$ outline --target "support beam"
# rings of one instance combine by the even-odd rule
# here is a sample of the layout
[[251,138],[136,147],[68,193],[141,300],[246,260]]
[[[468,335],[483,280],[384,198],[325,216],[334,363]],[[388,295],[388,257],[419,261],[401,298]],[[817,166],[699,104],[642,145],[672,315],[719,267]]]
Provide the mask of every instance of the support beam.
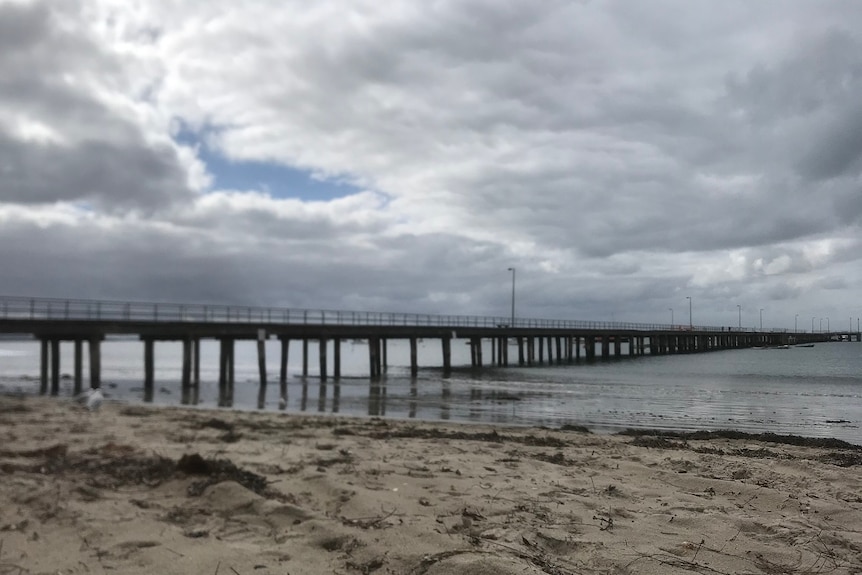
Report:
[[153,400],[154,393],[154,341],[151,339],[144,339],[144,400],[148,402]]
[[49,379],[50,346],[49,340],[44,338],[40,339],[40,394],[44,395],[48,393]]
[[192,374],[192,342],[190,338],[185,338],[182,342],[182,346],[183,350],[182,355],[182,382],[181,386],[184,394],[188,393],[191,386]]
[[82,392],[83,380],[83,363],[82,340],[76,339],[74,342],[74,394],[77,395]]
[[409,341],[410,345],[410,363],[411,375],[415,377],[418,373],[418,352],[417,337],[411,337]]
[[327,381],[327,341],[324,337],[319,340],[319,357],[320,375],[321,381]]
[[90,387],[97,390],[101,385],[101,355],[100,351],[101,337],[94,337],[89,340],[90,370]]
[[264,330],[259,330],[257,345],[257,349],[259,376],[259,388],[257,405],[258,409],[263,409],[265,406],[267,382],[265,345],[266,341],[266,335]]
[[51,395],[55,396],[59,395],[60,377],[60,339],[53,339],[51,342]]
[[[341,378],[341,338],[333,338],[333,375],[336,380]],[[338,388],[336,386],[336,391]]]

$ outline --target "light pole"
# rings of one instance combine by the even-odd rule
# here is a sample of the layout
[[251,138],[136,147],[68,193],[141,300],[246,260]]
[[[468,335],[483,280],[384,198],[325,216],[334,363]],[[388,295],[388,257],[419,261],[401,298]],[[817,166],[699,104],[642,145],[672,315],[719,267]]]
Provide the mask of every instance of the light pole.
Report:
[[796,314],[795,317],[794,328],[794,332],[798,332],[798,320],[799,314]]
[[811,326],[811,332],[814,333],[814,322],[815,318],[816,317],[812,316]]
[[516,271],[515,267],[509,267],[508,270],[512,272],[512,283],[511,306],[511,327],[515,327],[515,285]]
[[673,327],[674,323],[674,312],[673,308],[668,308],[671,313],[671,328]]
[[763,329],[762,312],[765,310],[762,308],[761,307],[759,311],[760,313],[760,331],[764,330]]
[[737,304],[738,312],[738,329],[742,330],[741,329],[741,305],[739,304]]
[[831,334],[830,323],[829,318],[828,317],[826,318],[827,324],[827,332],[830,332]]
[[690,331],[693,327],[692,316],[692,299],[690,296],[686,296],[686,300],[687,298],[689,302],[689,311],[690,327]]
[[823,331],[822,328],[822,324],[823,318],[819,318],[819,330],[817,331],[821,332]]

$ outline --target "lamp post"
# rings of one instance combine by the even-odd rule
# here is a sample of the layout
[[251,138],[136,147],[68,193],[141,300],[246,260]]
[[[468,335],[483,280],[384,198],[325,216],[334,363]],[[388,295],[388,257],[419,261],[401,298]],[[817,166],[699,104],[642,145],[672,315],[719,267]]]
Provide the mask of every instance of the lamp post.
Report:
[[819,330],[817,331],[821,332],[823,331],[822,328],[822,324],[823,318],[819,318]]
[[738,329],[742,330],[741,329],[741,305],[739,304],[737,304],[738,312]]
[[516,271],[515,267],[509,267],[508,270],[512,272],[512,283],[511,306],[511,327],[515,327],[515,285]]
[[830,332],[831,334],[830,322],[828,317],[826,318],[827,324],[827,332]]
[[687,298],[689,302],[689,311],[690,329],[694,328],[693,327],[692,314],[692,299],[690,296],[686,296],[686,300]]
[[674,312],[673,308],[668,308],[671,313],[671,328],[673,328],[674,322]]
[[764,330],[763,329],[762,312],[765,310],[762,308],[759,309],[760,315],[760,331]]
[[811,332],[814,333],[814,322],[815,318],[816,317],[812,316],[811,326]]
[[798,320],[799,314],[796,314],[795,317],[794,328],[794,332],[798,332]]

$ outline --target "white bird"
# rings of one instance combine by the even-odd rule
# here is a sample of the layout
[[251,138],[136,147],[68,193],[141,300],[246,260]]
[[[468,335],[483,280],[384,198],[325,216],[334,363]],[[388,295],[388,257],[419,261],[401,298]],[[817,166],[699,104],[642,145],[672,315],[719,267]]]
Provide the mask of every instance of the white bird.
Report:
[[76,396],[75,397],[75,401],[86,406],[89,411],[98,411],[103,401],[104,397],[100,388],[90,388],[90,389]]
[[285,409],[287,405],[287,401],[286,397],[282,396],[279,400],[279,409],[283,410]]
[[86,403],[88,410],[93,411],[98,411],[103,401],[103,395],[100,388],[92,389],[91,388],[89,396]]

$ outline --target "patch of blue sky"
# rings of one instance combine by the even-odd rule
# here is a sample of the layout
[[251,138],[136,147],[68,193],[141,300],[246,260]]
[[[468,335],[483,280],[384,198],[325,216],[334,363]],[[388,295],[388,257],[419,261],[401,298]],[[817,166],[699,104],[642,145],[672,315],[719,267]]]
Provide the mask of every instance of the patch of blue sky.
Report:
[[209,148],[203,139],[185,129],[174,137],[180,143],[197,147],[199,158],[206,166],[213,179],[211,188],[216,190],[260,191],[276,198],[295,198],[307,201],[324,201],[347,196],[360,192],[358,188],[343,180],[327,179],[316,176],[310,171],[273,163],[250,161],[235,161],[225,157]]

